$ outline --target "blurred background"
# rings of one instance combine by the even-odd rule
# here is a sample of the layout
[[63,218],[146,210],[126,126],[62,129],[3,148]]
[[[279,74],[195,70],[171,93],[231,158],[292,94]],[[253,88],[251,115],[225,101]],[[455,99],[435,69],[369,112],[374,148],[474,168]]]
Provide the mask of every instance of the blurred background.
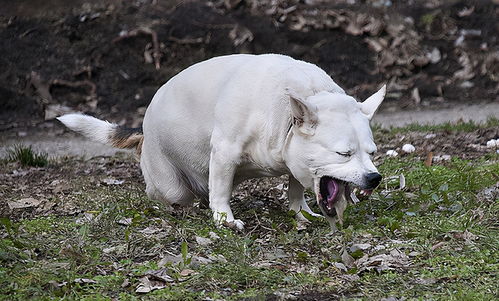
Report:
[[129,126],[140,126],[146,108],[157,89],[181,70],[197,62],[216,56],[235,53],[281,53],[316,64],[322,68],[351,95],[361,100],[373,93],[384,83],[388,83],[389,93],[381,111],[388,112],[451,107],[460,104],[492,103],[498,101],[499,79],[499,59],[498,30],[499,0],[469,1],[420,0],[416,1],[364,0],[288,0],[228,0],[206,1],[144,0],[130,1],[92,0],[1,0],[0,6],[0,131],[37,126],[65,112],[81,111]]

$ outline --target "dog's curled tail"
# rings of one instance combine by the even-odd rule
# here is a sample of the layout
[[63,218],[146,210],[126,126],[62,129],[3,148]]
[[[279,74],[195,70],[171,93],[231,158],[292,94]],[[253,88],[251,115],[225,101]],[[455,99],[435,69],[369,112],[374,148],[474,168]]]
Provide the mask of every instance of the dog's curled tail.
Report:
[[142,130],[139,128],[128,128],[124,127],[83,114],[77,113],[71,113],[56,118],[62,122],[65,126],[74,131],[79,133],[92,140],[113,146],[119,148],[135,148],[138,155],[140,156],[143,140]]

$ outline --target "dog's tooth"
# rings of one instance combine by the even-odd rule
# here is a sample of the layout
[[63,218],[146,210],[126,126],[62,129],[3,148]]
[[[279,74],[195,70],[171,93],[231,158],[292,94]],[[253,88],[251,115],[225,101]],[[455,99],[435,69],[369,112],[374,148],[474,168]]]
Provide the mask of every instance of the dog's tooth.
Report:
[[353,191],[350,195],[352,202],[355,204],[359,203],[360,201],[357,197],[355,193]]

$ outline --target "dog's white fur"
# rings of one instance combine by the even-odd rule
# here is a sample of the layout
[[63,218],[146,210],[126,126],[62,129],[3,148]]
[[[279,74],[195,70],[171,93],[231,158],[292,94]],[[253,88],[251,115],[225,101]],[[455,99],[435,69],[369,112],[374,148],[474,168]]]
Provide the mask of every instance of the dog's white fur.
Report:
[[[306,202],[303,194],[305,186],[317,188],[320,177],[326,175],[359,185],[365,185],[364,174],[377,171],[369,155],[377,150],[368,123],[384,98],[385,86],[361,104],[349,96],[320,67],[282,55],[240,55],[218,57],[193,65],[175,76],[158,90],[148,108],[143,123],[143,140],[140,164],[146,184],[146,191],[149,197],[171,204],[191,205],[195,197],[208,198],[216,221],[232,222],[239,228],[243,228],[243,221],[235,219],[229,204],[233,187],[244,180],[257,177],[289,174],[289,208],[299,213],[302,209],[313,214]],[[68,127],[100,142],[108,142],[116,126],[85,115],[71,114],[58,118]],[[351,153],[348,158],[338,153]]]

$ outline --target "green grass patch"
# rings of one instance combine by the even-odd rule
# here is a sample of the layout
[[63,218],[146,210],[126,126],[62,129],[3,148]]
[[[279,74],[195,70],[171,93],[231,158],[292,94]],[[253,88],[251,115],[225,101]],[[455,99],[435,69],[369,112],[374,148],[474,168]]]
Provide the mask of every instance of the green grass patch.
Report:
[[48,154],[35,152],[30,146],[19,145],[15,145],[7,151],[8,155],[8,160],[14,162],[19,162],[22,166],[42,167],[47,166],[49,161],[48,160]]
[[[414,123],[398,128],[390,128],[389,132],[393,134],[399,133],[418,132],[433,132],[438,131],[461,132],[469,132],[474,131],[478,129],[494,127],[499,126],[499,119],[494,117],[489,117],[486,122],[480,123],[475,122],[471,121],[448,122],[440,124],[432,125],[431,124],[425,125]],[[379,126],[375,125],[374,129],[379,131]]]

